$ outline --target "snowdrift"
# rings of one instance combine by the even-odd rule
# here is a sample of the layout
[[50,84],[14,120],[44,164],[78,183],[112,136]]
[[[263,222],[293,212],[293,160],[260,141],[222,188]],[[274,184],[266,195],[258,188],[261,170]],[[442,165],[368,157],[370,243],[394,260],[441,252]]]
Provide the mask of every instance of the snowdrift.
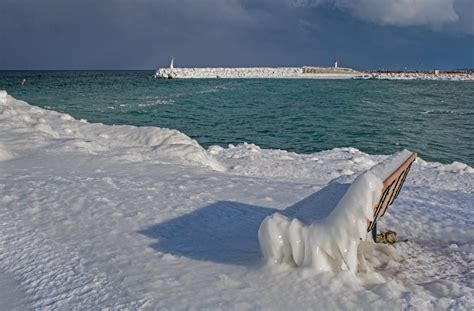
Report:
[[[116,126],[89,123],[85,120],[76,120],[67,114],[47,110],[27,104],[8,95],[6,91],[0,91],[0,122],[7,126],[24,135],[31,135],[35,144],[47,147],[51,150],[84,152],[93,154],[101,151],[110,150],[115,152],[117,158],[128,161],[156,161],[172,163],[197,165],[211,168],[218,171],[223,171],[227,169],[217,161],[200,146],[197,141],[176,130],[156,127],[139,127],[122,125]],[[14,157],[12,153],[8,151],[6,145],[0,145],[0,161],[10,159]]]

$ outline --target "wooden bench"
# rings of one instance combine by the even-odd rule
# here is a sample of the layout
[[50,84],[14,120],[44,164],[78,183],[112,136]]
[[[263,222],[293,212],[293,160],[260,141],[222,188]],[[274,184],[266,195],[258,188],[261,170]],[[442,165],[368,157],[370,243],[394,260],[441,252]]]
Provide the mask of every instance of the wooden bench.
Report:
[[372,233],[372,237],[374,241],[376,240],[377,230],[377,222],[385,213],[387,209],[394,201],[397,197],[404,183],[410,169],[417,156],[417,153],[411,153],[396,170],[391,173],[383,182],[382,194],[378,203],[373,206],[373,221],[368,221],[368,226],[367,230]]

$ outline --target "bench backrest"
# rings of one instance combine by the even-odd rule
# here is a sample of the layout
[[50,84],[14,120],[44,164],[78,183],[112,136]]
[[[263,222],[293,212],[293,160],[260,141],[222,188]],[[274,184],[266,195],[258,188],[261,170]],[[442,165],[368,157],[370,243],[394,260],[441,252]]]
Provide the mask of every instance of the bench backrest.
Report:
[[368,231],[370,232],[375,226],[378,219],[384,215],[386,210],[394,201],[397,197],[401,189],[412,164],[415,160],[417,156],[417,153],[412,153],[399,167],[384,180],[383,185],[381,198],[377,204],[373,206],[373,210],[374,214],[373,221],[368,221]]

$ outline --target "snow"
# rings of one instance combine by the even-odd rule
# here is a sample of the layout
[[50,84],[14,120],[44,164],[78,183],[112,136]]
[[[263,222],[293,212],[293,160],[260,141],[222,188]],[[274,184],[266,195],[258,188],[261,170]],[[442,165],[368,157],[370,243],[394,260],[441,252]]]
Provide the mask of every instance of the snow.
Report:
[[338,148],[312,154],[298,154],[281,150],[266,150],[252,144],[242,144],[225,148],[215,146],[205,150],[196,142],[178,131],[151,127],[111,126],[78,121],[67,115],[35,107],[0,92],[0,309],[162,309],[166,310],[345,309],[449,309],[460,310],[473,308],[472,266],[474,249],[473,230],[474,174],[472,168],[462,163],[442,164],[417,159],[398,198],[379,223],[379,228],[395,230],[402,241],[392,246],[361,242],[359,246],[369,268],[366,272],[336,271],[321,272],[314,269],[297,269],[288,265],[264,265],[256,232],[265,218],[278,212],[285,217],[302,219],[308,224],[325,217],[337,206],[337,199],[364,172],[388,157],[383,155],[368,155],[354,148]]
[[[101,124],[90,124],[85,120],[75,121],[71,116],[31,106],[24,102],[15,100],[3,93],[0,97],[0,103],[3,103],[2,112],[2,121],[3,125],[11,128],[14,132],[23,133],[23,136],[32,135],[30,145],[24,147],[28,149],[42,147],[51,150],[82,150],[93,155],[98,152],[111,151],[115,157],[136,161],[142,161],[146,159],[163,162],[167,161],[173,163],[177,160],[184,164],[192,163],[196,165],[207,166],[219,171],[226,171],[225,167],[216,161],[194,140],[176,130],[150,127],[118,126],[105,126]],[[0,144],[0,160],[11,158],[11,153]],[[120,155],[115,152],[120,150]]]
[[375,175],[383,182],[409,158],[413,153],[405,149],[396,153],[383,161],[372,167],[370,171]]
[[14,156],[6,147],[1,144],[0,145],[0,161],[10,160],[10,159],[14,158]]

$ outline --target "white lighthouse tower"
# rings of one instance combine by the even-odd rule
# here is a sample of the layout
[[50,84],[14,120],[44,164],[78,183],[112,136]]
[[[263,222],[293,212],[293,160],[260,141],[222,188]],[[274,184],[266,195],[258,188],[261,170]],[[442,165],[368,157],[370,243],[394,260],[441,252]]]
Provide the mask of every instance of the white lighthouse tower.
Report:
[[171,59],[170,68],[171,69],[175,68],[174,67],[174,55]]
[[334,68],[338,68],[338,62],[336,59],[334,62]]

